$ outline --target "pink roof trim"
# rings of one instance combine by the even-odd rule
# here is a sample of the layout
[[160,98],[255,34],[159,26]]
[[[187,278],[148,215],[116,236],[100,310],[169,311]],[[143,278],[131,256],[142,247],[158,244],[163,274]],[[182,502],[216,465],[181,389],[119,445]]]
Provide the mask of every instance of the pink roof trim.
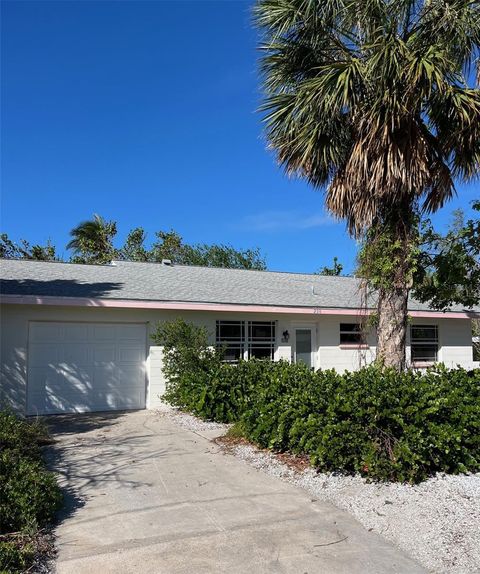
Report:
[[[149,301],[110,299],[99,299],[64,297],[44,296],[40,297],[34,296],[0,295],[0,302],[7,304],[96,307],[117,308],[180,310],[230,312],[270,313],[283,314],[322,315],[355,315],[370,314],[372,310],[336,308],[268,306],[253,305],[182,302],[160,301]],[[471,311],[459,312],[411,311],[409,313],[410,317],[426,318],[480,318],[480,313]]]

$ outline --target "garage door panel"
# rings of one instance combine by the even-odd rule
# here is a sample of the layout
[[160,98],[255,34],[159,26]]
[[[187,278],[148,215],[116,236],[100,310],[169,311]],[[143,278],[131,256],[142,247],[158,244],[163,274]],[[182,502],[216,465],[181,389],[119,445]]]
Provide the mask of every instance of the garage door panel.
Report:
[[94,368],[68,363],[60,363],[58,366],[58,372],[59,388],[55,390],[64,394],[68,393],[71,389],[74,392],[79,392],[86,394],[88,390],[93,388],[94,378]]
[[145,328],[141,325],[127,325],[125,329],[120,329],[117,334],[119,340],[129,340],[137,342],[142,340],[142,338],[145,339]]
[[84,370],[62,369],[60,366],[56,368],[43,368],[36,369],[30,372],[29,384],[29,412],[38,412],[44,414],[48,414],[58,412],[80,412],[80,408],[88,403],[87,398],[91,392],[92,384],[91,386],[92,373]]
[[137,408],[136,406],[141,399],[142,401],[142,394],[139,392],[135,393],[132,393],[127,396],[125,395],[116,395],[114,401],[114,408],[118,410],[123,409],[133,409]]
[[49,367],[31,367],[29,371],[29,390],[32,390],[32,392],[42,393],[46,389],[50,387],[56,385],[56,381],[58,377],[58,371]]
[[93,349],[94,363],[110,362],[115,362],[116,358],[116,348],[115,344],[110,346],[95,346]]
[[130,386],[139,388],[144,385],[145,375],[145,371],[140,371],[134,367],[122,366],[116,369],[116,375],[118,383],[121,387]]
[[44,393],[49,394],[56,394],[60,396],[65,396],[69,394],[76,393],[86,394],[92,387],[94,371],[92,368],[88,369],[60,363],[57,366],[44,368],[31,368],[29,374],[29,394],[40,394]]
[[87,341],[89,337],[88,336],[88,324],[79,323],[74,325],[72,324],[66,324],[64,327],[64,331],[65,339],[69,341]]
[[118,382],[118,378],[117,369],[114,363],[106,363],[102,365],[96,365],[93,369],[93,382],[95,389],[102,390],[109,390],[110,388],[115,389],[115,386]]
[[90,357],[93,350],[86,345],[80,345],[77,343],[64,343],[62,346],[62,351],[63,351],[61,359],[63,363],[70,363],[74,364],[78,366],[85,365],[83,366],[89,365],[91,361]]
[[137,364],[141,361],[141,357],[144,356],[144,351],[140,348],[136,348],[118,347],[118,361],[121,363],[133,363]]
[[[99,410],[134,409],[145,407],[145,359],[146,325],[134,325],[116,324],[32,323],[30,325],[28,389],[28,414],[46,414],[68,412],[85,412]],[[137,339],[130,339],[133,333],[137,333]],[[128,334],[123,336],[124,329]],[[45,336],[49,342],[45,343]]]
[[97,341],[114,340],[116,339],[116,327],[111,325],[107,325],[103,324],[104,325],[97,325],[93,326],[93,338],[92,336],[93,341]]
[[56,342],[60,338],[62,337],[63,329],[62,325],[57,324],[53,323],[30,323],[30,341],[39,342],[44,342],[46,343],[52,341]]
[[29,354],[29,364],[33,367],[38,367],[47,366],[51,363],[56,364],[61,358],[62,349],[57,345],[53,343],[40,343],[35,346],[34,351]]

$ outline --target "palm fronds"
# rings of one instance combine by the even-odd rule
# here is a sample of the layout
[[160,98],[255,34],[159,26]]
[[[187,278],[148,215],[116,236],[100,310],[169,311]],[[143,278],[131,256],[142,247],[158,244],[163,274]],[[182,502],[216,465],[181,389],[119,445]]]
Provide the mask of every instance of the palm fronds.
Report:
[[253,13],[262,33],[261,66],[265,94],[262,107],[268,143],[289,175],[305,177],[312,185],[325,189],[327,207],[335,215],[345,219],[352,234],[357,235],[397,206],[416,205],[428,212],[435,211],[455,193],[454,180],[474,178],[480,172],[480,90],[472,85],[472,70],[480,54],[480,1],[474,0],[259,0]]

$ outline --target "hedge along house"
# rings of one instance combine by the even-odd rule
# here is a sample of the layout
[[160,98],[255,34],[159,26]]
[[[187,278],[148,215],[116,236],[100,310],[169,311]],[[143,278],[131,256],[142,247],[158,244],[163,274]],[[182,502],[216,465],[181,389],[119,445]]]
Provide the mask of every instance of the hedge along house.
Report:
[[[153,345],[150,335],[158,322],[179,318],[208,327],[213,344],[226,345],[226,360],[257,358],[303,362],[312,368],[357,369],[375,358],[375,333],[373,329],[363,335],[361,326],[367,314],[361,304],[360,283],[356,278],[212,268],[149,263],[119,262],[101,266],[19,260],[1,260],[1,375],[2,401],[27,414],[38,414],[152,408],[158,405],[165,385],[162,369],[162,348]],[[435,312],[412,300],[410,306],[411,324],[408,337],[408,360],[412,365],[423,366],[440,361],[451,367],[473,365],[471,320],[478,312],[455,308],[449,313]]]

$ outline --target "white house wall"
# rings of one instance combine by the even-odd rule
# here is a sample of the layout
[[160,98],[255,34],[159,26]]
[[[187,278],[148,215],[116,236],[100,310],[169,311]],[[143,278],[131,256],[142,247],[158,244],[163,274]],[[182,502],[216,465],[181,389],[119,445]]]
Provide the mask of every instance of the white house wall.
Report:
[[[472,325],[470,320],[438,318],[439,319],[414,319],[411,324],[434,325],[438,325],[439,348],[438,361],[444,363],[447,367],[452,368],[461,365],[467,368],[473,367]],[[410,333],[408,330],[407,335],[407,362],[410,363]]]
[[[7,403],[20,412],[25,412],[27,387],[28,337],[30,321],[81,321],[135,323],[143,322],[147,325],[146,390],[146,408],[153,408],[159,404],[161,395],[166,387],[162,371],[162,348],[153,345],[150,336],[158,322],[172,319],[180,316],[198,325],[206,326],[214,343],[216,319],[277,321],[276,334],[275,360],[291,360],[294,331],[295,327],[313,326],[315,335],[315,368],[343,370],[354,370],[372,361],[375,356],[375,336],[372,331],[367,338],[368,347],[361,349],[340,346],[340,323],[356,322],[356,316],[333,316],[277,315],[271,314],[186,311],[181,312],[145,309],[124,309],[93,307],[64,307],[37,305],[2,305],[0,309],[1,315],[1,391],[0,400],[2,404]],[[472,366],[471,322],[467,319],[440,319],[414,319],[417,324],[435,324],[439,326],[440,360],[450,367],[458,365]],[[289,342],[282,342],[282,333],[288,329],[290,335]],[[411,354],[407,347],[407,358]]]
[[356,370],[369,363],[374,360],[376,350],[374,333],[370,331],[367,335],[367,345],[363,348],[359,348],[353,345],[340,346],[340,323],[353,323],[358,322],[358,318],[354,315],[350,316],[323,316],[319,325],[318,334],[319,350],[318,348],[319,362],[322,369],[334,369],[339,372]]

